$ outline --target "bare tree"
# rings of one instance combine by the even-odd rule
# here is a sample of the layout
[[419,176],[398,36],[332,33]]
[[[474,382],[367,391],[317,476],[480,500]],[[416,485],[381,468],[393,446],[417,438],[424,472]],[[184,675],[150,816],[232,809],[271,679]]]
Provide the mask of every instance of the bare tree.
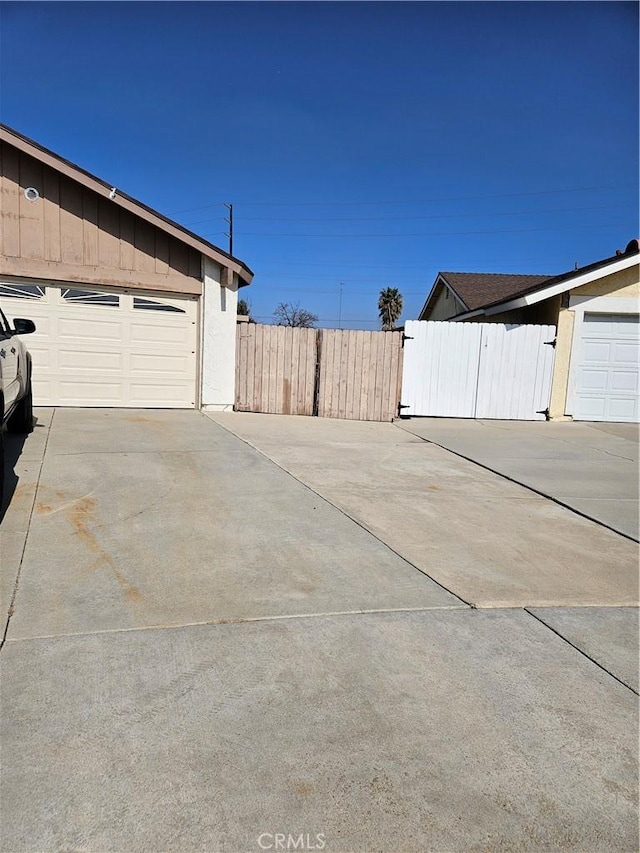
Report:
[[291,303],[280,303],[275,310],[273,315],[276,325],[306,328],[314,328],[318,320],[318,316],[307,310],[300,307],[299,304],[294,305]]

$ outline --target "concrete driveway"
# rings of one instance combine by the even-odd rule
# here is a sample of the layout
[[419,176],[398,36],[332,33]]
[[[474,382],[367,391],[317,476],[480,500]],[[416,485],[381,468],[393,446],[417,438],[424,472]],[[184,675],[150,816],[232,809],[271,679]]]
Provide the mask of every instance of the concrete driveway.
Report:
[[411,418],[398,421],[397,426],[427,441],[432,442],[531,488],[586,516],[638,541],[640,516],[639,503],[639,425],[573,422],[539,422],[428,418]]
[[[628,605],[638,598],[634,542],[393,426],[259,416],[70,409],[38,412],[38,424],[8,472],[12,497],[0,529],[3,611],[9,618],[2,656],[2,851],[150,852],[297,850],[338,851],[637,850],[637,611]],[[539,561],[531,549],[558,540],[554,549]]]

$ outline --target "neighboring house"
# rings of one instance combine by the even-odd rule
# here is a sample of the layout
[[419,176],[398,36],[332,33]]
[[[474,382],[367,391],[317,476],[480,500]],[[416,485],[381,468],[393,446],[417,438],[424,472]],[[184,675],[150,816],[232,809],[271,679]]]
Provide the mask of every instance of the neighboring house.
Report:
[[38,330],[27,341],[34,361],[34,399],[35,405],[231,409],[235,399],[235,369],[237,289],[251,283],[253,272],[242,262],[136,200],[6,126],[0,125],[2,211],[0,221],[0,305],[10,319],[21,316],[35,320]]
[[[525,324],[548,324],[557,326],[556,352],[549,414],[551,418],[572,417],[577,420],[637,422],[640,418],[639,391],[640,344],[639,335],[640,288],[639,241],[634,239],[621,251],[608,258],[554,277],[511,275],[440,273],[418,319]],[[451,314],[446,309],[447,303],[455,309]]]
[[549,275],[526,275],[479,273],[440,272],[437,277],[418,318],[420,320],[448,320],[463,312],[477,309],[485,305],[506,297],[547,280]]

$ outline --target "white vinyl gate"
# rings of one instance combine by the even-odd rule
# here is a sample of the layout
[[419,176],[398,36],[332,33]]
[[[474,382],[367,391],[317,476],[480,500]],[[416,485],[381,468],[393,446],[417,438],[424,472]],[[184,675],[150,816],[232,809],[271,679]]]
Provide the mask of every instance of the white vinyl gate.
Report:
[[401,410],[402,415],[497,419],[544,420],[549,406],[554,362],[555,325],[509,325],[494,323],[461,323],[426,321],[406,321]]

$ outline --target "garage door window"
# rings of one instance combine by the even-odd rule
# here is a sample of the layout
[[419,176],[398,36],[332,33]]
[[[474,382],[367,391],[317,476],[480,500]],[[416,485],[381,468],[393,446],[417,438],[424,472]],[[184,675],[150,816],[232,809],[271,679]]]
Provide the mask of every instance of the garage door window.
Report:
[[174,305],[153,300],[138,297],[134,297],[133,302],[133,308],[142,310],[165,311],[170,312],[185,313],[184,310]]
[[76,289],[69,288],[62,291],[62,297],[64,301],[97,306],[101,305],[115,307],[119,306],[119,297],[117,294],[101,292]]
[[39,285],[33,284],[22,284],[16,285],[0,284],[0,296],[22,299],[41,299],[45,294],[45,289]]

